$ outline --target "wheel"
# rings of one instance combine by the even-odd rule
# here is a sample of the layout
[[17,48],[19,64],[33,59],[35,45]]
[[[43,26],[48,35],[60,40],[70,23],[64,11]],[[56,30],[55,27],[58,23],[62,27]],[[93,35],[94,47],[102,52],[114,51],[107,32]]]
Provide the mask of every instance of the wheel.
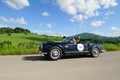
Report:
[[55,46],[56,47],[52,47],[50,50],[49,54],[49,58],[52,60],[57,60],[62,57],[62,51],[59,47]]
[[98,57],[100,52],[99,53],[99,49],[97,48],[93,48],[91,52],[91,56],[94,57]]

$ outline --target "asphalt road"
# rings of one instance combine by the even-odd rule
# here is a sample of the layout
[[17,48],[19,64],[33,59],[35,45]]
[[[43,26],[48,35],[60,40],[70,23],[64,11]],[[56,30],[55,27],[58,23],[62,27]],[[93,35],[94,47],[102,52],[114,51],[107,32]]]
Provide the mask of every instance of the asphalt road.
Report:
[[120,80],[120,51],[116,51],[118,52],[106,52],[102,54],[97,58],[92,58],[88,56],[79,56],[81,57],[72,56],[64,57],[64,58],[57,61],[50,61],[45,58],[45,57],[38,55],[31,55],[13,56],[0,56],[0,80]]

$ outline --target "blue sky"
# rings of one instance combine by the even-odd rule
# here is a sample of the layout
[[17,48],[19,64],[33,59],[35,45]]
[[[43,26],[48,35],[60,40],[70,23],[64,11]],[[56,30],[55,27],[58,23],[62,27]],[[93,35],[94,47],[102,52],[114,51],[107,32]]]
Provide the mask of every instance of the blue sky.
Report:
[[40,34],[44,34],[58,36],[68,36],[86,32],[92,33],[104,36],[120,36],[120,0],[0,0],[0,27],[12,27],[10,28],[20,27],[29,29],[32,32]]

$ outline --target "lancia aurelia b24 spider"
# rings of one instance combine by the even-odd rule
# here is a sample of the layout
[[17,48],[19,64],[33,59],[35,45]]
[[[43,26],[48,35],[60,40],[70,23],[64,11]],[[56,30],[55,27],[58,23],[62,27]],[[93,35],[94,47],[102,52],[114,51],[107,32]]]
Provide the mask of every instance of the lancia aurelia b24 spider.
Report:
[[78,42],[74,40],[77,38],[73,37],[69,37],[65,38],[62,42],[48,42],[40,44],[39,49],[40,53],[47,57],[48,58],[52,60],[56,60],[60,59],[63,55],[72,54],[88,54],[92,56],[93,57],[98,57],[100,53],[104,52],[104,49],[102,45],[101,44],[93,43],[81,43],[80,41]]

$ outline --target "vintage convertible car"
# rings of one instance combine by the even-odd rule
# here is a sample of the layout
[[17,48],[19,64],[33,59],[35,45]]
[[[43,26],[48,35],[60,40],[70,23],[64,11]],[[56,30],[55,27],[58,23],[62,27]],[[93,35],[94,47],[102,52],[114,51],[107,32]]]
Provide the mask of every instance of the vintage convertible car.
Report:
[[69,37],[65,38],[62,42],[48,42],[40,44],[39,49],[40,53],[43,54],[45,54],[43,55],[49,58],[49,59],[56,60],[60,59],[63,55],[72,54],[86,54],[86,53],[91,55],[93,57],[98,57],[100,53],[102,53],[104,50],[103,46],[101,44],[91,43],[79,43],[81,42],[78,43],[74,41],[74,38],[76,37]]

